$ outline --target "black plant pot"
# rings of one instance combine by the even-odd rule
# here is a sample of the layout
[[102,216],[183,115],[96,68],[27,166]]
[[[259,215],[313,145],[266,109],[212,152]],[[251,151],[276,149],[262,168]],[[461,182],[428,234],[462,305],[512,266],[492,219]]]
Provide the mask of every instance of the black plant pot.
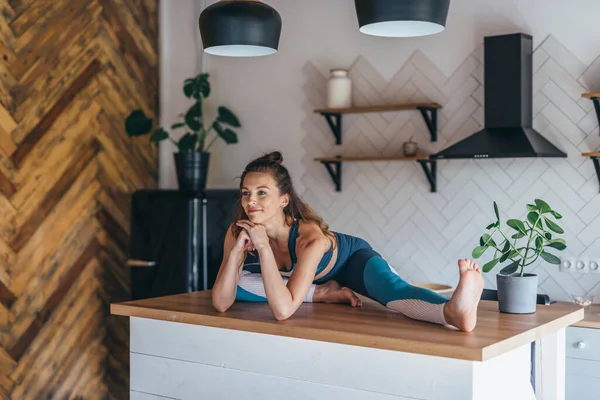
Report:
[[179,188],[182,191],[200,191],[206,189],[206,183],[210,156],[210,152],[184,152],[174,154],[176,170]]

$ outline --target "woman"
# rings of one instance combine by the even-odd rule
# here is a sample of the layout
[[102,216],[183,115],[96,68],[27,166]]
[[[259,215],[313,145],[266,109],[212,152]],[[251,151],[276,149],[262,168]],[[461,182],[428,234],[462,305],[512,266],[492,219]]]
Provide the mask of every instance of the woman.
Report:
[[[278,152],[272,152],[249,163],[242,175],[240,184],[241,200],[237,210],[236,221],[229,229],[224,242],[224,257],[212,291],[213,306],[220,312],[225,312],[235,300],[267,302],[276,320],[286,320],[305,302],[349,303],[353,307],[361,306],[361,302],[353,292],[369,297],[390,309],[415,319],[453,326],[463,331],[472,331],[476,324],[476,311],[484,285],[479,267],[470,260],[462,259],[458,261],[460,281],[450,301],[432,291],[412,286],[405,282],[369,244],[360,238],[329,231],[328,226],[295,192],[288,171],[282,164],[282,155]],[[249,251],[257,251],[260,264],[243,265]]]

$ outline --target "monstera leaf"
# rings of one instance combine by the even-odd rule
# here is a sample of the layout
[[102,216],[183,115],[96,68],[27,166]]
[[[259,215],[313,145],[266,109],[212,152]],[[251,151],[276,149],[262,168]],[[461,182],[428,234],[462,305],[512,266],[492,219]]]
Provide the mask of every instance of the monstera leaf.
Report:
[[197,100],[200,100],[209,96],[211,89],[209,79],[208,81],[209,74],[204,73],[192,78],[186,79],[184,82],[184,88],[183,88],[185,96],[189,98],[193,98]]
[[125,130],[128,136],[132,137],[139,136],[147,134],[151,131],[153,124],[151,119],[146,116],[142,109],[137,109],[132,111],[125,121]]

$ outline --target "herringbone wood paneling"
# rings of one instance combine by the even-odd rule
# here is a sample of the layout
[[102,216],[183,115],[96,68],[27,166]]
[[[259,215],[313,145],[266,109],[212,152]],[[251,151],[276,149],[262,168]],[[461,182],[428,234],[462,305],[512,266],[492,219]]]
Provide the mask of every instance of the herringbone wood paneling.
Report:
[[128,299],[128,273],[125,266],[129,227],[129,194],[139,188],[155,188],[157,179],[157,152],[145,139],[129,140],[123,132],[123,121],[131,109],[141,108],[150,115],[157,115],[158,93],[157,0],[60,0],[54,1],[0,0],[0,398],[13,399],[80,398],[85,399],[128,398],[128,321],[110,316],[109,303]]
[[[344,115],[343,124],[343,145],[337,146],[325,119],[312,111],[325,103],[326,76],[312,63],[307,63],[302,71],[306,77],[303,130],[307,133],[301,142],[306,152],[303,161],[305,171],[299,182],[299,193],[329,222],[332,229],[360,236],[368,240],[404,278],[414,282],[437,282],[455,285],[458,281],[457,258],[469,257],[485,227],[493,218],[492,201],[498,201],[503,218],[526,218],[525,204],[538,197],[544,199],[565,217],[559,222],[564,228],[568,248],[559,256],[600,258],[600,198],[598,184],[592,163],[580,153],[600,149],[598,123],[591,100],[581,98],[582,93],[600,88],[600,56],[591,65],[585,65],[551,34],[533,52],[533,126],[568,154],[566,159],[520,159],[452,160],[438,162],[437,193],[430,193],[427,181],[417,163],[399,162],[344,163],[342,193],[335,192],[331,179],[323,166],[313,161],[313,157],[341,155],[351,156],[400,155],[403,142],[412,136],[424,152],[436,152],[481,129],[483,122],[483,45],[478,46],[451,75],[447,76],[419,50],[415,52],[390,79],[385,79],[367,59],[359,56],[350,68],[355,104],[360,106],[435,101],[442,105],[438,115],[438,142],[432,144],[421,115],[415,111]],[[560,272],[558,266],[546,264],[541,260],[529,269],[539,275],[540,291],[549,294],[552,299],[570,301],[570,294],[587,293],[600,296],[600,274],[581,274]],[[495,288],[495,272],[485,275],[486,287]],[[482,264],[490,260],[491,252],[479,260]]]

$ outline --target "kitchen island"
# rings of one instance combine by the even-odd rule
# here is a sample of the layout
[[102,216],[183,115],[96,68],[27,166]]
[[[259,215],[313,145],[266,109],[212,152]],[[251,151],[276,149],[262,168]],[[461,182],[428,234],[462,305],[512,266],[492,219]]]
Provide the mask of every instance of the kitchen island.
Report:
[[[498,313],[497,302],[482,301],[478,311],[478,324],[474,332],[466,333],[447,327],[411,320],[373,303],[364,303],[362,308],[328,304],[303,304],[291,318],[285,321],[275,321],[266,303],[236,303],[225,313],[218,313],[212,308],[210,291],[198,292],[115,304],[111,305],[111,314],[130,317],[130,378],[131,399],[283,399],[321,398],[326,399],[480,400],[507,399],[534,400],[565,400],[565,327],[584,319],[584,308],[569,304],[559,303],[548,306],[538,305],[536,314],[516,315]],[[535,394],[531,382],[531,342],[536,342],[535,361]]]

